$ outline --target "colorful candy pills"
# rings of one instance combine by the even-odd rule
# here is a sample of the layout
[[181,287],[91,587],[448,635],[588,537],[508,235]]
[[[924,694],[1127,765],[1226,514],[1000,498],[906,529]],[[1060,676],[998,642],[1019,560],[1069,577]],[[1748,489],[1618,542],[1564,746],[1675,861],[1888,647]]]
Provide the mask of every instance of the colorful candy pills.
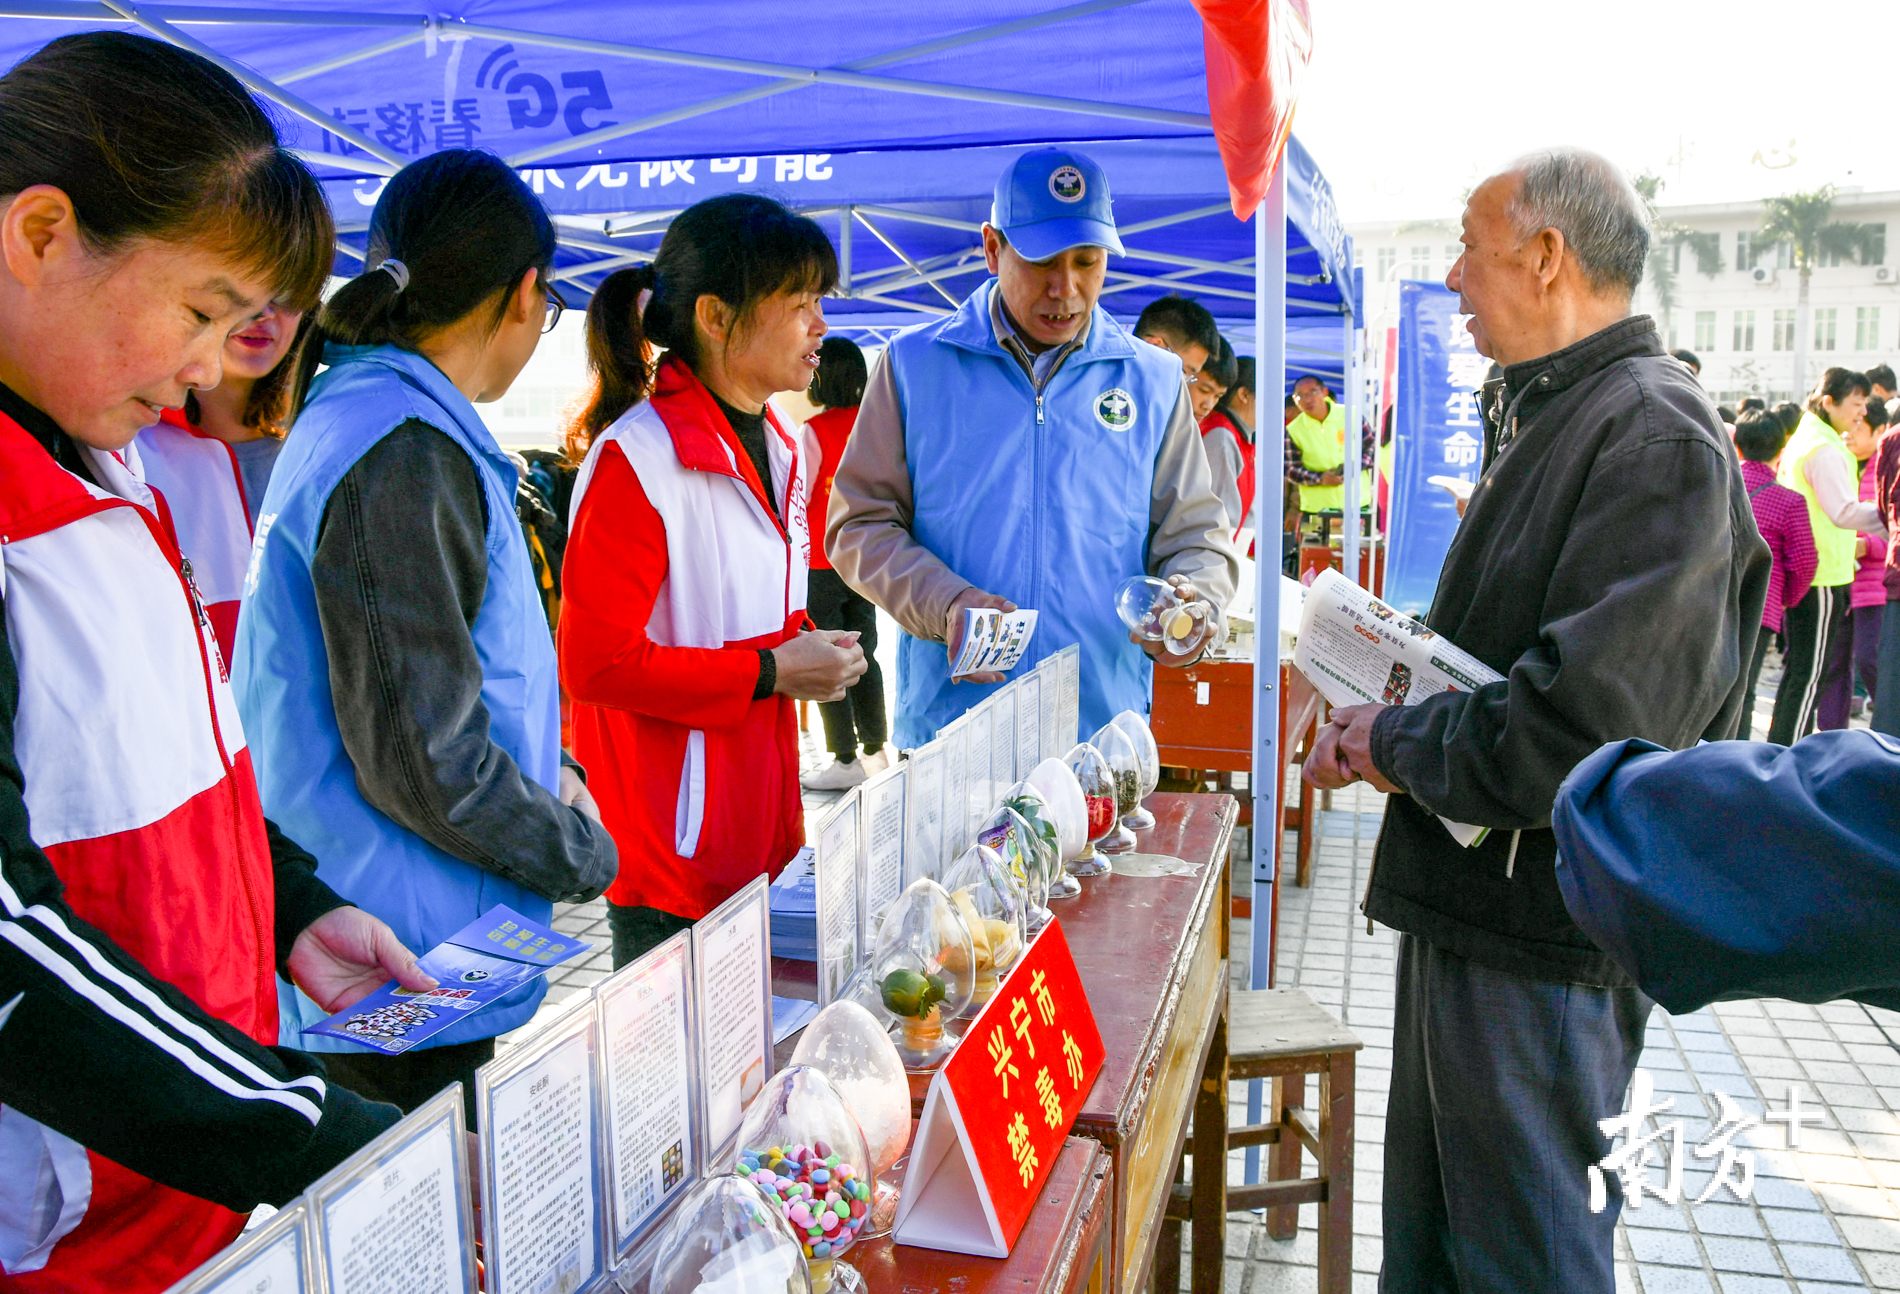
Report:
[[868,1216],[872,1184],[849,1163],[841,1160],[822,1139],[809,1146],[745,1148],[734,1171],[753,1182],[778,1202],[781,1212],[800,1237],[807,1259],[822,1260],[840,1256],[853,1242]]

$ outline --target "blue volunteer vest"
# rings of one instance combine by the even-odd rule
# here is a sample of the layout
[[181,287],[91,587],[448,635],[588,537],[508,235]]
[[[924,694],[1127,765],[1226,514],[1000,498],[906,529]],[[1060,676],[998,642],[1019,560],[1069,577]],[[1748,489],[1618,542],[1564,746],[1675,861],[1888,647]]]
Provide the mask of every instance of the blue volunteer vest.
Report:
[[[489,713],[491,738],[535,783],[556,790],[560,763],[557,664],[515,509],[516,471],[463,395],[427,359],[395,347],[331,347],[324,353],[327,364],[279,458],[259,514],[237,635],[233,679],[266,815],[319,860],[319,876],[345,899],[386,921],[408,948],[420,956],[498,904],[545,924],[552,916],[551,902],[435,847],[372,807],[357,790],[355,768],[340,738],[311,576],[311,562],[327,501],[346,473],[384,436],[413,417],[451,437],[472,459],[484,491],[487,519],[488,585],[471,633],[483,666],[482,699]],[[418,1045],[431,1047],[492,1037],[527,1022],[546,991],[538,980]],[[326,1015],[302,994],[280,983],[281,1042],[304,1050],[361,1051],[343,1040],[300,1033]]]
[[[1093,312],[1086,343],[1066,358],[1038,399],[1031,379],[995,339],[990,317],[991,279],[949,317],[897,336],[887,352],[900,402],[914,510],[911,531],[917,541],[973,585],[1040,613],[1035,633],[1016,675],[1071,642],[1080,645],[1080,732],[1090,734],[1123,709],[1148,713],[1152,666],[1115,614],[1115,592],[1124,579],[1147,572],[1150,502],[1156,457],[1183,386],[1179,361],[1170,353],[1130,338],[1099,306]],[[905,635],[899,647],[897,745],[914,749],[998,688],[950,684],[945,647]]]

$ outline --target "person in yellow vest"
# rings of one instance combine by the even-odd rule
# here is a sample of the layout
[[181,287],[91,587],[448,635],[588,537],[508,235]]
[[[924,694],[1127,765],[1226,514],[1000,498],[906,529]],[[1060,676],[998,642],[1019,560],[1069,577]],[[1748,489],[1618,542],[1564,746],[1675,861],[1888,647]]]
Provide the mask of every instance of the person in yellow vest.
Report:
[[[1291,396],[1299,411],[1285,427],[1286,478],[1299,487],[1302,522],[1324,512],[1342,513],[1344,506],[1345,412],[1318,377],[1306,375],[1296,380]],[[1372,498],[1372,469],[1377,446],[1367,443],[1362,454],[1361,511],[1368,509]]]
[[1842,438],[1865,413],[1871,384],[1865,374],[1830,366],[1807,401],[1807,407],[1778,461],[1777,482],[1801,494],[1806,502],[1819,562],[1811,589],[1786,613],[1784,671],[1777,692],[1768,741],[1789,746],[1805,735],[1813,718],[1830,642],[1847,631],[1851,586],[1862,546],[1860,533],[1886,536],[1876,505],[1859,499],[1857,464]]

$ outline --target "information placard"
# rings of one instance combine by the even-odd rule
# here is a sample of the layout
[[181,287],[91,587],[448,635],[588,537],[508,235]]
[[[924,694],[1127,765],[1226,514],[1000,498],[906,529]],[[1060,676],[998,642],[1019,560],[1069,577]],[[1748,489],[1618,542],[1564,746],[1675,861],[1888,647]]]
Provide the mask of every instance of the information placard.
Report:
[[957,806],[965,802],[967,795],[967,753],[970,731],[966,719],[960,719],[939,733],[938,741],[944,746],[944,779],[941,843],[937,875],[945,875],[967,840],[966,822],[957,812]]
[[992,810],[997,799],[1017,778],[1016,766],[1018,731],[1018,712],[1017,705],[1019,681],[1013,681],[1000,689],[991,699],[993,719],[990,794],[984,806],[984,818]]
[[477,1114],[484,1203],[482,1214],[486,1283],[489,1294],[569,1294],[593,1288],[610,1270],[605,1249],[606,1217],[601,1171],[595,1004],[590,996],[476,1071]]
[[315,1289],[315,1278],[312,1269],[308,1205],[298,1200],[243,1236],[168,1291],[172,1294],[298,1294]]
[[988,807],[993,802],[993,787],[990,773],[993,737],[993,704],[989,697],[966,714],[970,734],[966,755],[966,797],[961,810],[967,831],[972,837],[987,817]]
[[[1042,707],[1041,695],[1043,676],[1039,671],[1031,671],[1017,680],[1017,730],[1016,779],[1025,778],[1040,760]],[[1007,785],[998,789],[998,796],[1007,789]]]
[[321,1289],[330,1294],[461,1294],[475,1288],[476,1274],[462,1085],[454,1082],[315,1184],[309,1192]]
[[1067,753],[1068,745],[1062,742],[1060,731],[1060,716],[1062,696],[1060,659],[1051,655],[1038,664],[1037,672],[1041,679],[1040,690],[1039,747],[1037,762],[1050,758],[1059,758]]
[[906,787],[909,763],[898,763],[859,786],[860,834],[864,857],[864,880],[861,888],[862,918],[861,948],[873,948],[883,915],[904,889]]
[[945,750],[941,742],[931,741],[911,753],[906,794],[906,834],[904,882],[906,886],[923,876],[937,877],[942,850],[942,796]]
[[817,1003],[820,1010],[831,1001],[855,969],[859,958],[860,899],[858,887],[860,864],[858,791],[854,789],[828,808],[815,825],[814,875],[816,895],[817,965]]
[[1080,679],[1079,644],[1069,644],[1056,653],[1060,671],[1057,746],[1055,757],[1062,758],[1080,739],[1079,689]]
[[624,1259],[649,1233],[674,1199],[688,1189],[702,1167],[703,1140],[696,1125],[691,979],[691,933],[683,930],[612,976],[596,988],[597,1048],[606,1132],[607,1190],[615,1259]]
[[760,1091],[772,1072],[772,1019],[770,999],[770,946],[767,878],[761,874],[693,927],[693,963],[695,982],[695,1019],[699,1034],[701,1126],[705,1131],[707,1163],[719,1160],[737,1137],[745,1105]]

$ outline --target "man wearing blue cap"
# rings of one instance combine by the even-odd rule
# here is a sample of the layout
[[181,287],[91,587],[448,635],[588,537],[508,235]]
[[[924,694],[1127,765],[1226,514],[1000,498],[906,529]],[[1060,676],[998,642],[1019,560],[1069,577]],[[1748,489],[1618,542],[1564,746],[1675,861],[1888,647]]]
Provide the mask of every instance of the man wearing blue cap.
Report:
[[983,699],[1002,674],[978,675],[954,688],[948,670],[967,608],[1036,608],[1040,618],[1023,669],[1072,642],[1081,647],[1080,731],[1090,733],[1123,709],[1148,712],[1150,665],[1117,618],[1114,593],[1126,578],[1146,573],[1174,579],[1221,607],[1234,592],[1239,569],[1176,357],[1134,340],[1098,305],[1110,253],[1121,254],[1106,178],[1095,161],[1073,150],[1046,148],[1024,153],[1000,177],[982,243],[991,275],[955,313],[895,337],[873,375],[833,485],[827,551],[844,580],[890,613],[904,630],[898,665],[897,745],[914,748]]

